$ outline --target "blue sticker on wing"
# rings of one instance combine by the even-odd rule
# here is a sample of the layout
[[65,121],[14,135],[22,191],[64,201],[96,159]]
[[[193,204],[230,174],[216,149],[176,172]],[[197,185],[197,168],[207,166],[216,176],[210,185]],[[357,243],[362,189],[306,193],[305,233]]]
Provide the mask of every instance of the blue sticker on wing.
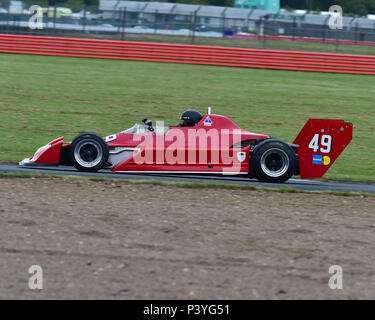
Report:
[[315,164],[319,164],[320,166],[323,162],[323,158],[322,155],[313,155],[313,159],[312,163]]

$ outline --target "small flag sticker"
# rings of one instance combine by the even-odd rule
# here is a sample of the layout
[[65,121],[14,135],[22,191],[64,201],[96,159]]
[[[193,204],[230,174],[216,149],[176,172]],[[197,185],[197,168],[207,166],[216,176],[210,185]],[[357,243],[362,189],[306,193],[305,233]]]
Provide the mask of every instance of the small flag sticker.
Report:
[[208,115],[204,121],[204,126],[211,126],[212,125],[212,121],[210,117]]
[[312,163],[315,164],[322,164],[322,158],[324,158],[320,155],[313,155],[313,159]]

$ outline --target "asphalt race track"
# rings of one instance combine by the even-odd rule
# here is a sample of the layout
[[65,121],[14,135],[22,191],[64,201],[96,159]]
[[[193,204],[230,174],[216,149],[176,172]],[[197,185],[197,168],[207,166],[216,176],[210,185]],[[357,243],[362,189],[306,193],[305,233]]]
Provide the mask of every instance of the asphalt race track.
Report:
[[109,170],[101,170],[97,173],[79,172],[75,168],[66,166],[46,167],[21,167],[17,164],[5,163],[0,163],[0,172],[17,173],[27,172],[64,175],[69,175],[87,177],[101,177],[118,179],[147,180],[179,181],[228,183],[233,184],[272,187],[276,188],[280,187],[300,189],[308,191],[331,191],[356,192],[375,193],[375,184],[348,182],[330,182],[296,179],[291,179],[285,183],[268,183],[262,182],[242,176],[221,176],[190,174],[135,174],[114,173]]

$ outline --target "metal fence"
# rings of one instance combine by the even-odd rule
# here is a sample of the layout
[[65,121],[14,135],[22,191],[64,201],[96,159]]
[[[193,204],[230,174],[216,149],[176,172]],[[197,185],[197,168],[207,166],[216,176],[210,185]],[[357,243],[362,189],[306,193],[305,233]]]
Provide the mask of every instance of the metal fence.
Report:
[[[31,16],[25,4],[20,8],[0,8],[0,33],[73,36],[136,41],[145,41],[210,45],[232,46],[237,47],[282,49],[369,54],[375,54],[375,21],[364,21],[354,18],[344,18],[344,29],[331,30],[328,25],[329,16],[320,17],[319,23],[314,23],[314,16],[307,19],[304,15],[270,14],[264,11],[215,7],[211,11],[206,8],[202,10],[196,5],[194,11],[189,11],[189,5],[182,5],[185,10],[177,10],[173,5],[167,10],[160,8],[154,3],[155,7],[151,9],[149,5],[142,6],[139,2],[137,8],[125,6],[130,1],[117,1],[115,5],[108,8],[104,6],[71,6],[65,8],[60,5],[43,9],[42,29],[31,29],[29,23]],[[240,10],[234,15],[230,10]],[[42,3],[38,4],[43,8]]]

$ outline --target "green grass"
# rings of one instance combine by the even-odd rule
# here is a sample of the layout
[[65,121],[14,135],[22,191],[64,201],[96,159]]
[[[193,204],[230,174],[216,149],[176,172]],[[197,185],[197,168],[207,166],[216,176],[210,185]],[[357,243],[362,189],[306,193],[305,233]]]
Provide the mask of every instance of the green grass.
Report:
[[81,131],[95,131],[102,135],[109,135],[131,126],[145,117],[155,120],[165,120],[166,125],[176,124],[181,112],[191,107],[205,113],[208,106],[212,106],[213,112],[229,116],[241,127],[250,131],[268,134],[292,142],[308,118],[340,118],[354,123],[354,139],[326,175],[327,179],[367,181],[375,182],[375,111],[374,106],[375,78],[371,76],[284,71],[161,63],[57,57],[0,54],[0,161],[16,162],[33,154],[38,147],[61,135],[68,141]]

